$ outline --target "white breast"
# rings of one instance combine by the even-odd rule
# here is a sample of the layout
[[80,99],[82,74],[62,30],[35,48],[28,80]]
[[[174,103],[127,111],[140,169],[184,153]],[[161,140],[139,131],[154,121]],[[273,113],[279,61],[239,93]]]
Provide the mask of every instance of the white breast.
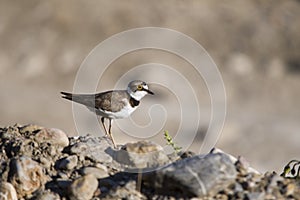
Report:
[[113,119],[120,119],[129,117],[132,113],[136,110],[137,106],[133,107],[132,108],[127,99],[123,99],[124,102],[126,102],[125,107],[119,111],[118,112],[114,112],[99,110],[102,114],[103,112],[103,116],[106,117]]

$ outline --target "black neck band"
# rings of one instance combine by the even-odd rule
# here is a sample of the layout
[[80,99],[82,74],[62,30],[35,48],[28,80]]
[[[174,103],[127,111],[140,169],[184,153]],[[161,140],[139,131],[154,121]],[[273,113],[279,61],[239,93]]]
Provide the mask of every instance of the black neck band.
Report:
[[138,101],[132,97],[131,97],[129,101],[131,106],[134,107],[139,105],[140,101]]

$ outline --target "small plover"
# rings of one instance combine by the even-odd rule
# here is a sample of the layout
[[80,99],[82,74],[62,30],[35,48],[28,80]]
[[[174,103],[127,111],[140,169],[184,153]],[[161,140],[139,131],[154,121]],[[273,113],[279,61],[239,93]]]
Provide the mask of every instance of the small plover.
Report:
[[[110,137],[115,148],[116,147],[111,131],[111,125],[112,119],[120,119],[129,117],[136,109],[139,104],[141,99],[147,94],[155,95],[154,93],[148,89],[148,85],[144,82],[139,80],[133,80],[128,85],[127,90],[113,90],[100,93],[92,94],[74,94],[65,92],[61,92],[63,98],[73,101],[77,103],[85,105],[90,111],[95,112],[99,120],[102,124],[105,131],[106,135]],[[108,132],[105,126],[104,121],[106,117],[109,121],[109,127]]]

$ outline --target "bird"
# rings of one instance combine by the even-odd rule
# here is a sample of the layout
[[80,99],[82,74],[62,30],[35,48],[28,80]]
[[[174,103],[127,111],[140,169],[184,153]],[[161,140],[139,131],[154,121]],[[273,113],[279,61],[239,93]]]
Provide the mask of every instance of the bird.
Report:
[[[120,119],[127,118],[136,110],[139,105],[142,98],[148,94],[155,95],[149,88],[146,82],[139,80],[135,80],[128,83],[127,90],[112,90],[99,93],[91,94],[74,94],[66,92],[61,92],[62,98],[81,104],[87,107],[91,111],[95,113],[100,123],[101,122],[106,134],[111,140],[115,148],[117,148],[111,132],[111,128],[112,120],[116,119]],[[109,120],[109,126],[108,131],[104,122],[105,118]]]

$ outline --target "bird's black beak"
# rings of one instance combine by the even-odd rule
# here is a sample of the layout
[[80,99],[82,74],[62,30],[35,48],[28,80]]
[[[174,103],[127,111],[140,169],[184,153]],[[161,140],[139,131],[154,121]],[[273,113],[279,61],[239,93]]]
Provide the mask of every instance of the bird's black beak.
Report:
[[147,89],[143,88],[142,90],[147,92],[149,94],[153,95],[155,94],[151,91]]

